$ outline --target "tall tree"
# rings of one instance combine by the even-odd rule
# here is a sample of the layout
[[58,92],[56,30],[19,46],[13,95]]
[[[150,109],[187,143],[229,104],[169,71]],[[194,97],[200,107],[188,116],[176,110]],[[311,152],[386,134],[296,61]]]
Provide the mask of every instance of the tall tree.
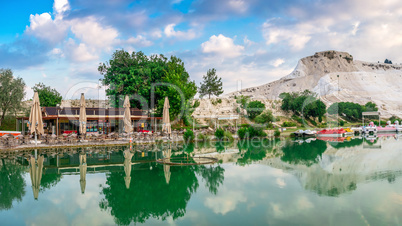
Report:
[[222,83],[221,78],[219,78],[217,77],[215,68],[214,68],[207,70],[207,75],[204,75],[203,77],[203,81],[200,85],[199,93],[201,98],[207,94],[210,100],[210,96],[213,95],[218,96],[223,93]]
[[22,108],[22,100],[25,95],[24,86],[25,88],[25,83],[22,78],[13,78],[13,72],[9,69],[0,69],[0,113],[1,111],[0,125],[8,112],[15,113]]
[[38,83],[38,84],[31,88],[36,92],[38,92],[40,102],[41,106],[48,107],[55,107],[56,105],[61,103],[62,97],[60,93],[55,89],[42,83]]
[[106,63],[101,64],[98,69],[99,73],[104,76],[103,84],[108,86],[106,93],[109,97],[113,106],[117,107],[122,106],[124,95],[138,95],[129,101],[132,107],[137,107],[141,109],[147,109],[150,107],[153,95],[158,115],[162,114],[163,105],[165,96],[168,96],[170,103],[170,113],[173,118],[179,114],[186,104],[196,93],[196,86],[194,81],[191,81],[188,73],[185,69],[184,64],[181,59],[171,55],[170,60],[163,55],[153,55],[148,57],[142,52],[132,52],[131,54],[123,50],[118,50],[113,53],[112,58]]

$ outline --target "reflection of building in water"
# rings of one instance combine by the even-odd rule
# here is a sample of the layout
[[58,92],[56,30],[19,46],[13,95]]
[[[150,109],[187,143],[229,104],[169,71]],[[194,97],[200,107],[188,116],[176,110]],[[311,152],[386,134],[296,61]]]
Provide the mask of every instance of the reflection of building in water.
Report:
[[275,168],[281,169],[296,176],[305,189],[313,191],[321,195],[335,196],[350,191],[355,190],[359,183],[371,181],[387,179],[391,184],[398,177],[402,176],[402,155],[401,142],[396,140],[387,140],[382,142],[382,149],[363,149],[363,145],[348,147],[337,149],[329,145],[327,149],[318,160],[318,162],[311,165],[297,164],[284,162],[280,158],[266,159],[259,162],[259,163],[271,166]]
[[87,167],[86,158],[86,154],[84,153],[79,155],[80,164],[79,168],[80,172],[80,181],[81,193],[83,194],[85,193],[86,181],[86,175]]
[[124,177],[126,188],[129,189],[131,180],[131,174],[132,164],[131,160],[134,154],[129,151],[130,150],[126,150],[123,152],[124,158],[124,168],[125,174],[126,176]]
[[30,169],[29,171],[31,179],[33,194],[36,201],[38,198],[40,186],[40,184],[42,176],[43,164],[44,158],[43,156],[39,156],[37,160],[33,157],[31,157],[29,162],[30,164]]

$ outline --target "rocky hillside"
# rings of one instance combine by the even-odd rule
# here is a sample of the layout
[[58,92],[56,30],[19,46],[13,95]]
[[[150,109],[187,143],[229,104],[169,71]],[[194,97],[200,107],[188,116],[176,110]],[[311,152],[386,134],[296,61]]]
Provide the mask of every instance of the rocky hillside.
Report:
[[227,94],[225,97],[232,100],[236,95],[242,95],[249,96],[254,99],[264,99],[275,100],[279,99],[279,94],[283,92],[291,92],[302,91],[308,89],[317,93],[328,106],[335,102],[344,102],[348,101],[363,104],[371,101],[377,104],[384,118],[394,115],[402,117],[402,66],[393,64],[372,63],[354,60],[352,55],[346,52],[330,51],[324,51],[301,59],[293,72],[279,80],[256,87],[247,88],[240,91]]

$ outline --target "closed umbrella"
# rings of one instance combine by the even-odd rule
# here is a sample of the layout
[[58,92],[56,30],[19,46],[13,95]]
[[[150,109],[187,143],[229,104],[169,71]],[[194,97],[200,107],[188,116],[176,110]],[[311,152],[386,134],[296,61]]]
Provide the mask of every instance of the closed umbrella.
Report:
[[125,150],[124,153],[124,159],[125,157],[124,164],[124,168],[126,177],[124,177],[126,188],[129,189],[131,180],[131,160],[134,154],[127,150]]
[[79,164],[80,176],[80,181],[81,193],[83,194],[85,193],[86,183],[86,175],[87,167],[86,158],[86,154],[80,154],[79,156],[80,166]]
[[86,109],[86,104],[85,100],[84,93],[81,93],[80,106],[79,124],[79,130],[80,134],[86,134],[86,126],[87,122]]
[[164,132],[170,135],[171,133],[171,127],[170,122],[169,109],[170,107],[168,97],[165,97],[165,99],[163,111],[163,123],[162,132]]
[[131,120],[130,103],[128,95],[126,95],[125,98],[123,107],[125,108],[124,113],[124,119],[123,117],[124,125],[125,129],[123,130],[128,134],[130,134],[133,130],[131,124]]
[[37,144],[37,134],[44,134],[43,123],[42,118],[42,114],[40,106],[39,95],[38,97],[38,92],[35,92],[34,95],[33,104],[32,102],[31,110],[29,118],[29,131],[31,134],[35,133],[35,144]]
[[44,158],[43,156],[39,156],[38,160],[36,161],[34,157],[31,157],[30,162],[30,174],[32,186],[33,193],[34,195],[34,199],[37,200],[38,198],[40,188],[40,184],[42,175],[43,164]]

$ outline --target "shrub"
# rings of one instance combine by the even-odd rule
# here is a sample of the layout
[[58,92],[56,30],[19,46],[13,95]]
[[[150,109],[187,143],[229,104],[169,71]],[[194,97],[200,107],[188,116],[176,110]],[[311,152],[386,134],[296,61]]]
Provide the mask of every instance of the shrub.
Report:
[[200,106],[200,101],[199,100],[195,100],[193,106],[193,108],[196,108]]
[[188,142],[192,142],[193,141],[195,137],[193,131],[191,130],[186,130],[183,135],[184,141]]
[[296,123],[294,122],[290,122],[286,121],[282,123],[282,127],[292,127],[296,126]]
[[243,127],[239,129],[238,130],[237,132],[239,139],[245,139],[246,137],[246,136],[248,129],[245,127]]
[[269,110],[267,110],[263,112],[255,118],[255,122],[260,124],[264,124],[272,122],[274,120],[274,116],[273,116],[271,111]]
[[340,126],[344,126],[345,122],[346,121],[340,120],[339,123]]
[[246,108],[248,117],[251,119],[253,119],[257,116],[261,114],[265,109],[265,104],[259,101],[251,101],[247,106]]
[[197,139],[203,141],[207,140],[207,136],[201,133],[197,135]]
[[250,124],[240,124],[239,127],[243,128],[247,128],[250,127]]
[[219,128],[215,131],[215,135],[218,140],[222,140],[224,136],[224,130],[220,128]]
[[280,136],[280,132],[277,128],[274,132],[274,136],[277,137],[279,137]]
[[233,141],[234,139],[232,135],[229,131],[224,131],[224,138],[230,141]]

